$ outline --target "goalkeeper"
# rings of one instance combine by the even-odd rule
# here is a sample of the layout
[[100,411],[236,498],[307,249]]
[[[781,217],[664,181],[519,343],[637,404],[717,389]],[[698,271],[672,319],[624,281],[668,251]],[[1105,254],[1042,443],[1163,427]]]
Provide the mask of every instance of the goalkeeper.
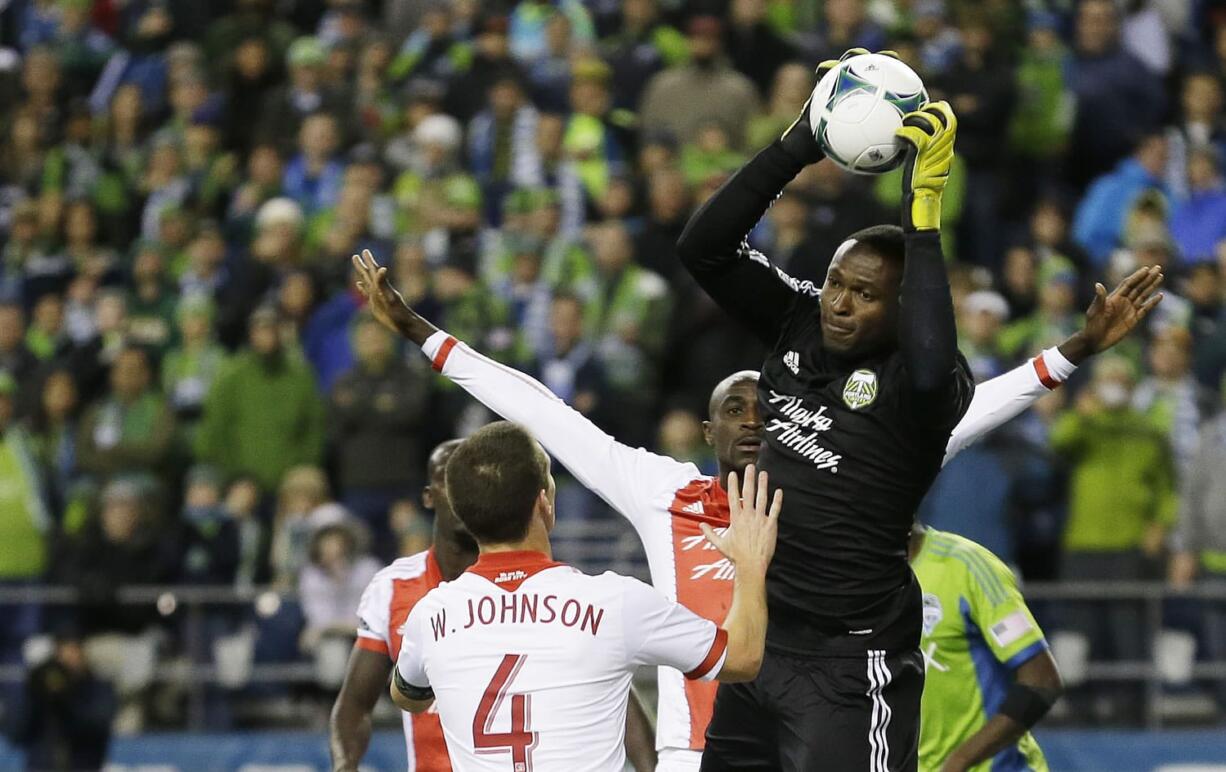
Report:
[[751,683],[719,687],[701,769],[866,770],[916,770],[923,673],[920,588],[906,561],[913,513],[938,472],[950,433],[968,407],[975,388],[966,363],[957,350],[953,308],[940,245],[940,202],[952,159],[957,120],[948,105],[940,101],[906,116],[897,136],[906,144],[902,227],[881,224],[852,234],[835,252],[826,277],[790,277],[745,245],[745,237],[780,192],[805,166],[823,159],[804,111],[784,135],[740,169],[691,219],[678,244],[681,261],[710,296],[769,347],[757,387],[765,441],[759,463],[787,493],[776,554],[766,577],[770,617],[765,660],[759,677]]

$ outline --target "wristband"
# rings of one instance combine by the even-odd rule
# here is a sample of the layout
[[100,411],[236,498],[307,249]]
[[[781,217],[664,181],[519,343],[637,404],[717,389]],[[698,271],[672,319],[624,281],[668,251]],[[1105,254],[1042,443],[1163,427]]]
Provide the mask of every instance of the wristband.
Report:
[[998,712],[1014,720],[1028,730],[1036,724],[1051,708],[1054,702],[1038,690],[1023,684],[1014,683],[1008,692]]
[[401,674],[398,668],[393,668],[393,682],[398,692],[410,700],[415,701],[424,701],[434,699],[434,693],[431,687],[419,687],[409,683]]

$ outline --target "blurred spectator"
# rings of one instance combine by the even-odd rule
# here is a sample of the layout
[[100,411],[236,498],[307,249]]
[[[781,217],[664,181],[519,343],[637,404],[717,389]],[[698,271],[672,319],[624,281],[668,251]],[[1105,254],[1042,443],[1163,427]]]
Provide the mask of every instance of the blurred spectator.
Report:
[[416,28],[407,36],[394,56],[387,74],[396,82],[402,82],[410,78],[415,80],[434,79],[443,80],[452,75],[465,59],[472,54],[470,46],[453,33],[450,6],[445,0],[423,4]]
[[273,581],[282,586],[293,586],[300,571],[307,561],[311,535],[318,527],[336,522],[348,515],[339,507],[329,503],[331,494],[326,477],[320,468],[313,466],[298,466],[287,471],[278,489],[270,550],[270,564]]
[[[1122,48],[1119,41],[1119,12],[1112,0],[1083,0],[1077,5],[1074,52],[1069,83],[1078,102],[1069,151],[1068,178],[1079,189],[1107,171],[1132,150],[1143,137],[1157,129],[1167,104],[1160,80],[1133,55]],[[1165,163],[1163,159],[1149,174],[1159,176]]]
[[198,585],[234,585],[240,561],[240,533],[235,521],[222,505],[222,485],[218,472],[210,467],[196,466],[191,469],[186,477],[182,517],[184,531],[182,568],[178,578],[185,584]]
[[217,377],[208,393],[196,443],[198,456],[230,475],[251,475],[267,493],[276,488],[286,470],[296,465],[316,463],[321,459],[323,446],[323,407],[316,392],[314,379],[307,365],[286,351],[278,334],[276,311],[262,307],[250,319],[249,347],[235,356],[233,360]]
[[636,239],[634,252],[642,266],[670,280],[678,272],[680,264],[676,254],[676,243],[684,228],[690,213],[690,194],[684,178],[680,172],[674,169],[665,169],[652,174],[648,179],[647,210],[642,230]]
[[551,24],[558,16],[563,16],[572,29],[572,33],[580,43],[586,47],[591,45],[594,39],[593,23],[588,10],[580,0],[526,0],[515,4],[509,19],[510,52],[519,61],[534,61],[545,55],[548,49],[548,37]]
[[[412,498],[406,498],[393,503],[389,511],[389,518],[392,531],[395,537],[394,543],[399,555],[409,555],[416,554],[430,548],[433,536],[431,520],[422,513]],[[428,497],[423,492],[423,501]]]
[[111,368],[109,394],[87,410],[82,419],[78,442],[78,456],[81,469],[106,479],[117,475],[143,474],[156,476],[167,473],[173,460],[175,423],[173,414],[165,399],[155,388],[148,354],[141,348],[127,347],[117,355]]
[[111,685],[91,671],[79,634],[65,624],[56,632],[53,656],[30,670],[26,680],[26,700],[24,709],[18,718],[14,739],[26,752],[26,769],[60,772],[100,769],[106,764],[111,734],[111,725],[117,711],[116,696]]
[[18,382],[24,383],[38,366],[38,361],[27,345],[27,331],[24,311],[18,302],[0,302],[0,369],[8,374]]
[[814,88],[814,78],[812,69],[800,63],[789,63],[775,70],[769,93],[769,100],[765,111],[752,117],[747,125],[747,141],[746,150],[755,151],[764,147],[780,137],[794,121]]
[[30,324],[26,334],[26,346],[41,362],[66,357],[70,352],[72,345],[65,328],[64,303],[62,297],[55,293],[47,293],[40,296],[35,302]]
[[998,376],[1006,370],[1008,361],[999,348],[999,333],[1010,315],[1007,301],[999,294],[990,290],[980,290],[971,293],[964,298],[958,308],[959,347],[966,358],[976,382],[982,382]]
[[700,128],[693,141],[685,144],[681,150],[680,167],[688,182],[695,186],[713,177],[731,174],[746,160],[744,155],[731,149],[729,136],[719,124],[714,122]]
[[[327,114],[335,117],[344,115],[348,107],[343,96],[324,83],[323,73],[327,52],[319,41],[312,37],[300,37],[289,47],[287,55],[288,83],[275,91],[263,104],[259,136],[282,144],[281,149],[287,151],[294,138],[301,140],[300,132],[308,117],[317,114]],[[336,127],[334,123],[331,130],[336,134]],[[264,2],[267,0],[248,0],[256,2]]]
[[[51,521],[41,494],[35,443],[27,431],[16,421],[15,402],[18,386],[10,374],[0,372],[0,477],[3,496],[0,506],[0,538],[6,546],[0,553],[0,583],[26,582],[39,578],[47,565],[45,552]],[[25,634],[33,633],[33,629],[24,629]]]
[[61,519],[69,502],[69,497],[77,476],[77,419],[80,403],[77,387],[70,371],[58,368],[49,371],[43,378],[38,404],[33,410],[30,425],[30,440],[46,512],[54,518]]
[[466,64],[451,78],[444,103],[446,111],[462,123],[466,123],[484,106],[490,86],[496,80],[509,72],[522,78],[522,70],[512,57],[508,37],[508,17],[490,14],[481,19],[474,33],[473,51],[466,58]]
[[766,0],[731,0],[729,12],[729,24],[725,34],[725,44],[732,66],[751,80],[761,96],[767,93],[778,69],[795,56],[792,45],[771,26],[767,18],[768,6]]
[[837,59],[848,49],[858,47],[872,51],[876,51],[886,47],[886,36],[877,25],[866,17],[864,0],[827,0],[822,6],[822,16],[819,28],[820,42],[814,57],[818,61],[826,59]]
[[527,78],[532,101],[540,110],[558,112],[567,109],[572,63],[589,46],[576,40],[571,21],[562,13],[555,12],[548,15],[545,30],[545,48],[541,55],[527,61]]
[[[1087,191],[1077,210],[1073,225],[1073,237],[1090,255],[1095,266],[1102,268],[1111,251],[1123,243],[1127,215],[1142,193],[1151,190],[1167,196],[1162,176],[1168,159],[1168,146],[1166,138],[1160,134],[1150,134],[1142,140],[1131,157],[1120,162],[1115,170],[1096,179]],[[1104,0],[1085,0],[1090,5],[1100,5]]]
[[1061,257],[1071,262],[1082,273],[1088,272],[1091,268],[1089,255],[1070,236],[1070,214],[1067,203],[1055,196],[1042,198],[1034,207],[1029,221],[1030,245],[1035,253],[1034,257],[1043,262],[1054,257]]
[[643,128],[648,131],[668,130],[683,142],[693,141],[701,129],[714,122],[723,128],[735,149],[743,148],[745,141],[744,117],[758,113],[758,94],[752,82],[731,68],[723,58],[721,39],[722,23],[715,16],[696,16],[690,20],[687,32],[690,57],[688,63],[658,73],[648,83],[639,108]]
[[265,561],[268,544],[265,529],[259,519],[261,494],[258,484],[251,478],[241,477],[231,482],[226,492],[222,507],[226,515],[235,525],[238,535],[238,561],[235,580],[239,587],[249,587],[257,581],[267,581]]
[[271,54],[277,60],[284,56],[294,38],[293,27],[275,12],[275,3],[271,0],[236,0],[231,11],[210,24],[205,32],[204,47],[209,60],[223,66],[238,49],[242,41],[248,37],[255,36],[264,40],[268,46]]
[[573,67],[570,94],[571,114],[566,124],[562,141],[563,149],[572,162],[590,205],[601,200],[608,192],[611,178],[625,172],[633,157],[637,141],[634,115],[626,110],[613,108],[608,86],[612,72],[608,65],[598,59],[586,58]]
[[600,54],[612,67],[612,86],[614,107],[625,109],[637,109],[644,88],[654,75],[666,68],[682,64],[689,56],[686,39],[679,31],[661,18],[658,0],[625,0],[620,4],[621,24],[616,31],[601,41]]
[[1052,257],[1042,263],[1037,274],[1038,300],[1036,311],[1008,325],[999,335],[999,348],[1006,356],[1016,360],[1033,351],[1038,351],[1062,341],[1075,331],[1080,326],[1075,288],[1077,281],[1077,275],[1071,263],[1061,257]]
[[1218,402],[1215,394],[1200,384],[1192,373],[1192,336],[1185,328],[1172,326],[1159,331],[1150,343],[1148,361],[1151,375],[1141,380],[1134,393],[1132,402],[1134,409],[1146,414],[1167,437],[1173,452],[1177,471],[1183,476],[1192,460],[1196,445],[1199,428],[1215,413]]
[[565,144],[567,119],[557,113],[543,113],[538,117],[536,137],[536,151],[540,166],[528,177],[535,186],[545,186],[545,195],[531,197],[533,204],[558,207],[558,223],[555,227],[571,237],[577,234],[585,218],[585,205],[583,185],[575,161],[569,157]]
[[[72,367],[82,394],[83,401],[91,401],[98,397],[105,388],[111,366],[118,356],[129,344],[127,332],[128,324],[126,295],[122,289],[106,289],[84,299],[82,311],[89,316],[92,328],[88,337],[78,345],[72,356]],[[0,351],[3,351],[3,316],[0,308]],[[89,286],[74,282],[74,286],[88,291]]]
[[258,35],[251,35],[238,43],[225,69],[226,97],[224,129],[225,144],[246,157],[254,146],[258,138],[259,122],[253,119],[273,97],[278,79],[274,53],[270,50],[268,41]]
[[509,269],[491,283],[491,290],[508,311],[508,323],[518,330],[518,347],[530,355],[537,355],[548,347],[548,325],[553,291],[542,270],[544,245],[539,238],[526,233],[508,237],[504,246],[511,261]]
[[538,164],[536,141],[538,112],[526,98],[522,86],[514,77],[507,75],[496,80],[489,89],[489,107],[477,114],[468,126],[467,159],[469,167],[482,187],[484,196],[492,209],[496,209],[502,198],[511,188],[532,182],[529,176]]
[[[1162,556],[1167,531],[1176,521],[1175,475],[1170,448],[1159,430],[1142,414],[1129,407],[1135,380],[1128,361],[1112,356],[1097,361],[1091,386],[1078,397],[1076,410],[1063,414],[1051,429],[1050,447],[1070,465],[1069,515],[1064,534],[1061,579],[1075,581],[1138,580],[1153,576],[1154,562]],[[1068,625],[1086,637],[1093,657],[1132,661],[1146,658],[1146,647],[1143,642],[1141,608],[1125,601],[1106,604],[1081,602],[1068,604]],[[1130,687],[1116,691],[1114,704],[1110,708],[1116,715],[1137,718],[1138,704]]]
[[194,435],[194,428],[202,413],[206,396],[227,360],[227,353],[215,340],[213,332],[214,306],[208,295],[190,294],[180,299],[176,312],[180,344],[168,352],[162,361],[161,374],[162,391],[170,401],[180,428],[190,444]]
[[382,566],[379,561],[360,551],[360,539],[343,522],[320,527],[311,537],[309,562],[303,567],[297,583],[306,622],[300,641],[303,651],[313,651],[322,638],[333,634],[352,638],[356,633],[355,618],[359,600],[365,587]]
[[339,377],[332,389],[329,404],[330,433],[337,460],[337,481],[343,493],[342,502],[350,512],[365,522],[380,544],[386,544],[389,535],[388,512],[393,502],[416,491],[421,483],[418,472],[422,465],[421,433],[427,419],[429,379],[420,366],[420,357],[409,361],[395,355],[395,339],[372,317],[365,315],[358,318],[352,332],[356,361],[352,369]]
[[594,419],[599,419],[607,389],[604,370],[593,348],[584,336],[583,305],[575,296],[560,294],[553,299],[549,315],[549,342],[546,350],[529,369],[557,396],[580,413]]
[[1179,121],[1166,131],[1170,147],[1170,158],[1166,172],[1168,187],[1178,199],[1186,198],[1198,186],[1192,178],[1194,171],[1190,168],[1193,154],[1199,147],[1209,149],[1216,162],[1214,166],[1220,170],[1221,156],[1226,150],[1226,130],[1222,117],[1223,100],[1222,83],[1209,72],[1193,72],[1184,77],[1181,93]]
[[114,281],[119,268],[119,261],[116,251],[99,243],[98,216],[92,203],[86,200],[73,200],[66,203],[64,211],[64,224],[63,251],[78,275],[83,274],[100,281]]
[[[1170,580],[1176,589],[1186,589],[1195,580],[1216,588],[1226,587],[1226,478],[1220,471],[1226,467],[1226,413],[1205,424],[1200,433],[1198,446],[1183,480],[1179,520],[1171,539],[1173,553],[1169,571]],[[1226,658],[1226,605],[1219,601],[1207,603],[1202,607],[1205,655],[1215,661]],[[1219,681],[1215,690],[1222,705],[1226,705],[1226,689]]]
[[704,474],[710,474],[717,466],[712,449],[705,439],[703,424],[696,415],[685,410],[670,410],[660,421],[657,443],[660,452],[674,459],[695,464]]
[[1176,201],[1170,219],[1171,233],[1178,246],[1184,264],[1212,261],[1217,244],[1226,238],[1226,189],[1221,172],[1221,154],[1215,147],[1195,146],[1188,152],[1187,179],[1188,192],[1186,198]]
[[298,153],[286,166],[282,185],[285,195],[297,202],[308,216],[335,204],[340,192],[344,167],[335,155],[340,139],[335,118],[326,113],[318,112],[305,117],[302,122],[298,137]]
[[129,341],[159,355],[172,344],[176,300],[169,274],[164,246],[148,241],[142,241],[137,243],[131,269],[133,290],[128,309],[128,323],[127,330]]

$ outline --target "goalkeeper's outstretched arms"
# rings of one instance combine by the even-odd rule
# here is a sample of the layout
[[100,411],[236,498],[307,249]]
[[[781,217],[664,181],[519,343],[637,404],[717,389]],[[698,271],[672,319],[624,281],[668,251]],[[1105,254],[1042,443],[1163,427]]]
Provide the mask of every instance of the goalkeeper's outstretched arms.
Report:
[[[799,116],[780,138],[762,150],[734,174],[694,213],[678,241],[678,254],[683,264],[699,284],[724,310],[751,330],[761,340],[769,345],[774,343],[794,301],[799,296],[816,297],[823,277],[810,277],[804,282],[792,278],[770,265],[767,258],[749,248],[746,242],[747,235],[786,186],[805,166],[821,161],[824,155],[809,123],[809,102],[805,102]],[[818,65],[817,78],[839,62],[830,59]],[[851,49],[842,58],[869,52],[863,49]]]
[[[902,224],[905,242],[905,262],[900,293],[899,326],[899,346],[912,392],[920,402],[944,406],[951,401],[951,386],[955,385],[958,367],[957,336],[952,299],[940,242],[941,198],[954,157],[953,148],[957,127],[956,117],[947,103],[942,101],[930,104],[906,116],[896,135],[907,147],[903,172]],[[969,393],[964,400],[959,397],[957,409],[962,412],[969,403]],[[936,412],[941,418],[946,411],[940,410]]]

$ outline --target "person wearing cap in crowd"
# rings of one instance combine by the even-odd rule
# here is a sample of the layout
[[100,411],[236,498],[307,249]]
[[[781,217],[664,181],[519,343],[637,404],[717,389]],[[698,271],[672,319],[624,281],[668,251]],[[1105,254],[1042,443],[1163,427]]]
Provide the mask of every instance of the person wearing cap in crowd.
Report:
[[397,176],[393,185],[393,194],[398,208],[399,220],[397,229],[401,232],[422,232],[430,220],[423,210],[429,197],[428,189],[453,175],[462,177],[458,159],[463,131],[458,121],[450,115],[439,113],[424,117],[413,130],[410,142],[406,142],[404,155],[408,163],[404,171]]
[[[1077,397],[1075,408],[1062,414],[1053,425],[1049,437],[1050,447],[1066,464],[1070,475],[1068,517],[1064,530],[1061,578],[1072,581],[1135,581],[1153,576],[1164,551],[1168,529],[1176,522],[1178,502],[1174,461],[1167,440],[1150,419],[1130,406],[1136,381],[1135,370],[1128,360],[1109,354],[1094,364],[1092,383]],[[1089,642],[1091,660],[1146,660],[1140,604],[1119,601],[1110,603],[1070,602],[1065,627],[1079,631]],[[1130,684],[1104,690],[1102,708],[1116,718],[1139,720],[1142,703],[1137,685]],[[1080,713],[1089,716],[1090,708],[1082,703]],[[1080,694],[1069,695],[1076,706]]]
[[589,209],[607,193],[610,178],[615,174],[623,173],[633,160],[637,145],[637,120],[628,110],[613,109],[608,86],[612,72],[609,66],[600,59],[589,57],[576,62],[573,67],[570,94],[571,113],[564,130],[563,147],[568,157],[572,160],[589,202]]
[[194,439],[196,426],[201,416],[206,395],[228,360],[228,353],[216,340],[214,333],[215,305],[208,295],[190,293],[180,299],[175,312],[178,331],[178,344],[164,355],[161,367],[161,381],[162,391],[170,401],[186,446],[190,448]]
[[959,345],[970,366],[975,382],[983,382],[1003,373],[1008,367],[1008,362],[999,349],[998,336],[1009,316],[1008,302],[999,293],[989,290],[979,290],[966,295],[958,308]]
[[1056,255],[1042,262],[1038,272],[1039,295],[1037,308],[1033,313],[1010,324],[1000,331],[998,342],[1000,351],[1007,357],[1014,359],[1037,347],[1041,348],[1057,344],[1078,329],[1080,322],[1077,307],[1076,289],[1078,278],[1074,266],[1066,259]]
[[283,150],[289,151],[306,117],[323,112],[338,118],[348,114],[348,103],[344,96],[324,83],[324,69],[327,59],[327,51],[317,38],[307,36],[298,38],[289,48],[287,58],[289,79],[286,85],[276,91],[264,105],[259,135],[280,143]]
[[1170,220],[1171,233],[1185,264],[1214,261],[1214,252],[1219,242],[1226,238],[1226,188],[1221,171],[1222,157],[1221,151],[1213,145],[1195,145],[1188,152],[1187,175],[1187,196],[1174,202]]
[[692,18],[687,29],[690,58],[687,64],[660,72],[647,85],[639,110],[641,125],[646,130],[671,129],[682,142],[692,141],[703,126],[715,121],[724,127],[734,148],[742,149],[745,141],[744,130],[745,116],[757,114],[759,106],[758,94],[752,82],[729,66],[722,56],[721,21],[715,16],[697,16]]
[[261,307],[251,315],[249,323],[249,346],[235,356],[217,377],[207,395],[195,447],[198,458],[214,465],[230,476],[248,475],[258,482],[265,493],[274,491],[286,469],[301,464],[316,464],[322,459],[324,434],[324,410],[316,390],[315,379],[308,365],[285,350],[279,334],[277,312],[269,307]]

